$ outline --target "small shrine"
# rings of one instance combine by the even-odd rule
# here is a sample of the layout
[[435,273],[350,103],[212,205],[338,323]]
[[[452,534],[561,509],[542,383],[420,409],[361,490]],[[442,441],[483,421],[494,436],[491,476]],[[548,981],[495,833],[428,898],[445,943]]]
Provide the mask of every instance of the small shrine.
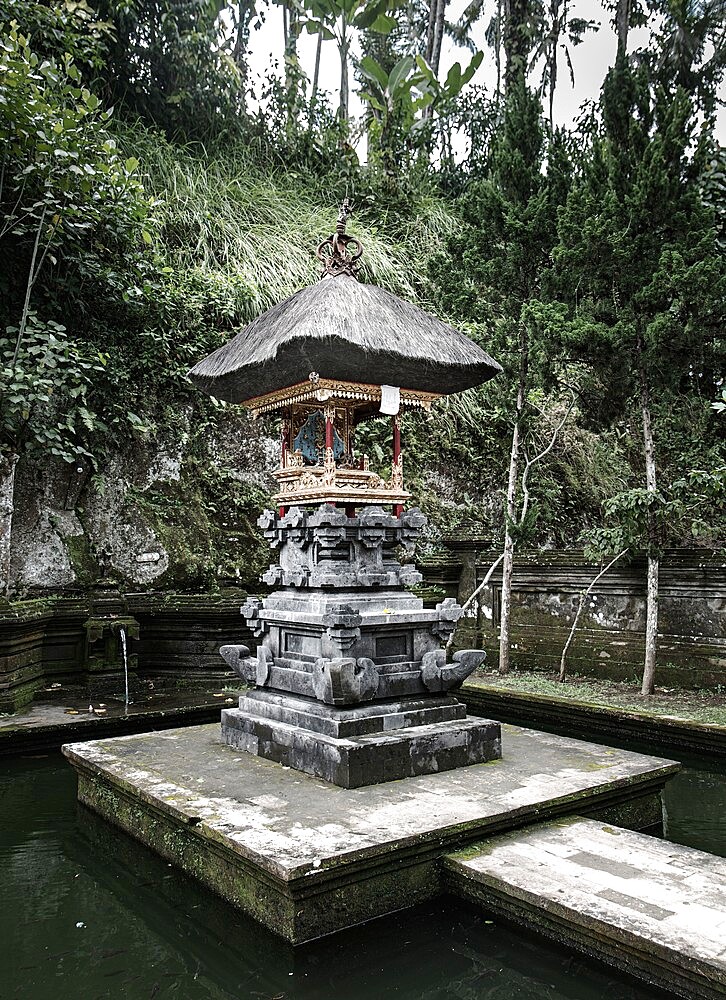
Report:
[[[342,503],[351,510],[362,503],[392,505],[399,513],[411,495],[404,489],[400,418],[407,409],[429,411],[438,398],[486,382],[502,368],[465,335],[384,289],[358,281],[357,275],[363,251],[359,241],[345,233],[350,206],[344,201],[335,233],[318,247],[317,254],[324,268],[322,279],[263,313],[228,343],[195,365],[189,376],[199,388],[223,400],[241,404],[255,417],[265,413],[282,416],[280,466],[273,474],[280,487],[275,499],[282,509],[294,504]],[[391,478],[385,479],[370,469],[367,456],[357,453],[354,434],[361,421],[378,413],[391,417]]]
[[[417,509],[405,509],[411,495],[405,488],[400,418],[406,410],[429,410],[441,396],[484,383],[502,368],[464,334],[383,289],[357,280],[363,246],[345,231],[351,206],[345,201],[334,233],[317,248],[324,272],[320,280],[259,316],[228,343],[198,363],[189,374],[192,382],[211,395],[246,407],[253,415],[280,414],[282,428],[275,511],[266,511],[258,521],[277,559],[262,578],[275,589],[266,599],[250,598],[241,609],[259,644],[253,655],[245,645],[223,647],[220,654],[253,689],[240,696],[239,707],[222,712],[222,735],[228,744],[350,788],[491,760],[501,755],[500,724],[482,719],[466,719],[466,708],[450,692],[486,658],[483,650],[461,650],[448,662],[445,647],[462,612],[452,598],[429,610],[407,589],[422,580],[414,565],[399,558],[410,555],[426,520]],[[362,420],[381,413],[391,419],[391,477],[378,475],[356,447],[356,429]]]

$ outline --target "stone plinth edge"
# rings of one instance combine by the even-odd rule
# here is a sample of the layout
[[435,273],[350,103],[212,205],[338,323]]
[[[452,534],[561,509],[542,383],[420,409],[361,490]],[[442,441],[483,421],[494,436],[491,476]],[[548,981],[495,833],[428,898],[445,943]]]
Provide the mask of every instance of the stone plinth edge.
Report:
[[495,837],[444,858],[448,890],[480,905],[489,912],[526,927],[683,998],[713,1000],[726,996],[726,952],[723,935],[723,919],[726,912],[726,861],[703,852],[576,816]]
[[726,758],[726,726],[713,723],[703,723],[685,719],[574,701],[570,699],[500,688],[475,681],[466,681],[456,693],[470,712],[483,715],[494,715],[504,721],[514,721],[566,732],[586,739],[633,740],[645,741],[664,748]]
[[78,800],[289,942],[302,943],[433,898],[443,892],[441,857],[487,836],[542,819],[577,813],[641,830],[662,819],[660,793],[666,780],[679,769],[673,762],[505,726],[506,757],[488,763],[349,790],[251,754],[238,752],[220,742],[218,724],[64,746],[64,753],[78,773]]
[[338,738],[307,730],[239,709],[227,709],[222,711],[222,737],[227,745],[312,775],[344,788],[354,788],[449,770],[499,759],[502,755],[500,726],[497,722],[477,718],[459,719],[364,736],[353,739]]

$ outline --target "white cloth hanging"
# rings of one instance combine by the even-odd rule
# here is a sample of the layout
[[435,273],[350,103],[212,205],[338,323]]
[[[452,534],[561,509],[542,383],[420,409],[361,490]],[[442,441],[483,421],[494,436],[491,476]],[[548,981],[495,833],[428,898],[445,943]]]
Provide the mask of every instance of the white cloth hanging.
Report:
[[397,415],[400,409],[400,388],[396,386],[386,385],[381,385],[381,396],[380,413],[390,415]]

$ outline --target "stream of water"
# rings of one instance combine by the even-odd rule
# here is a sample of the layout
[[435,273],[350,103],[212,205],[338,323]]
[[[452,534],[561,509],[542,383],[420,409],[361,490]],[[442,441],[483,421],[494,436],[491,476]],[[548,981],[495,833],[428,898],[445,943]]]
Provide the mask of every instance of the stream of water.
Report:
[[120,629],[120,638],[122,651],[122,655],[124,667],[125,693],[125,705],[128,710],[129,702],[129,684],[128,665],[127,642],[127,637],[125,628],[122,626]]
[[[633,983],[599,965],[489,920],[486,914],[457,900],[442,900],[340,934],[328,940],[294,950],[230,908],[138,844],[76,805],[75,774],[59,754],[0,761],[0,1000],[100,1000],[105,997],[132,1000],[360,1000],[634,1000],[663,1000],[663,994]],[[688,768],[669,784],[666,801],[670,839],[726,856],[726,775],[703,764]]]

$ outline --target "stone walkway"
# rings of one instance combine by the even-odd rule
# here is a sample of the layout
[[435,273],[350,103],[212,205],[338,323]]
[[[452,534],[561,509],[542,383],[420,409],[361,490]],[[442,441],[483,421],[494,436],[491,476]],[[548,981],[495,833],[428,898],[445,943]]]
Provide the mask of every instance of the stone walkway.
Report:
[[577,817],[559,820],[491,840],[446,858],[451,890],[515,921],[685,998],[726,998],[726,860],[705,853],[592,820]]
[[58,748],[65,742],[82,739],[97,739],[177,726],[209,723],[218,719],[221,709],[236,702],[228,690],[164,692],[143,696],[127,705],[117,699],[108,698],[106,703],[97,699],[95,705],[90,705],[87,691],[70,687],[54,692],[56,701],[34,702],[14,715],[0,715],[0,756],[18,754]]

